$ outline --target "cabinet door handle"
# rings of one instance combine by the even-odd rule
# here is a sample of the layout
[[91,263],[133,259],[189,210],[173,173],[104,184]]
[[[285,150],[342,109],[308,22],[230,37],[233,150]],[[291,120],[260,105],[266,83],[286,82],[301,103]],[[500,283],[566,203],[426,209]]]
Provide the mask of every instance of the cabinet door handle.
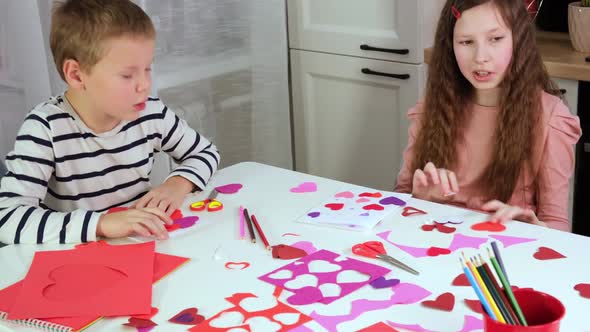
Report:
[[375,71],[374,71],[368,68],[362,68],[361,72],[365,74],[372,75],[388,77],[397,79],[406,80],[410,78],[410,74],[394,74]]
[[363,44],[359,46],[361,50],[371,51],[375,51],[391,53],[397,54],[404,55],[409,53],[409,49],[393,49],[374,47],[370,46],[366,44]]

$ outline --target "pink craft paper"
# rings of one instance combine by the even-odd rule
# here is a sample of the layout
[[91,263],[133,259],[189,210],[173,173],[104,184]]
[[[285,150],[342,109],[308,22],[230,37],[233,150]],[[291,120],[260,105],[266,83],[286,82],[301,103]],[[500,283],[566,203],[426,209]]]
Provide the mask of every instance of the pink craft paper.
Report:
[[[256,298],[255,294],[247,293],[237,293],[228,298],[225,299],[234,305],[233,307],[222,311],[209,318],[200,324],[189,329],[189,331],[204,332],[214,332],[227,331],[233,328],[239,328],[251,331],[248,320],[254,317],[265,317],[271,321],[280,325],[281,325],[281,329],[276,332],[286,332],[297,326],[304,324],[310,321],[310,317],[283,303],[278,301],[275,307],[262,310],[250,312],[241,307],[241,302],[249,298]],[[243,318],[241,324],[228,328],[219,328],[210,325],[212,321],[218,318],[226,312],[237,312],[241,314]],[[272,318],[277,314],[284,314],[287,313],[291,313],[300,315],[297,321],[287,326],[281,322]]]
[[231,183],[233,184],[228,184],[216,187],[215,189],[218,193],[225,194],[233,194],[237,193],[241,188],[242,190],[243,185],[238,183]]
[[[452,252],[460,249],[467,248],[479,248],[483,243],[487,242],[487,238],[475,237],[468,236],[458,233],[453,234],[453,239],[448,249]],[[389,243],[399,248],[414,257],[419,258],[428,256],[428,249],[431,247],[425,248],[407,246],[392,242],[389,238],[391,231],[384,231],[376,235],[383,239]]]
[[403,324],[397,323],[390,321],[386,321],[387,324],[392,327],[405,329],[409,331],[418,332],[438,332],[431,330],[425,329],[421,326],[417,324]]
[[393,294],[389,299],[383,300],[371,300],[361,299],[352,301],[350,313],[333,316],[324,316],[313,311],[310,316],[313,320],[324,327],[327,331],[338,331],[337,326],[342,323],[354,320],[366,312],[387,309],[395,305],[410,304],[419,302],[432,294],[431,292],[417,285],[409,283],[401,283],[392,288]]
[[317,184],[314,182],[303,182],[297,186],[290,189],[290,192],[295,193],[301,193],[316,192],[317,190]]
[[481,330],[484,328],[483,321],[480,319],[476,317],[468,315],[464,315],[464,323],[463,328],[458,332],[469,332],[477,330]]
[[318,249],[314,246],[312,242],[306,241],[301,241],[291,244],[292,247],[298,248],[304,250],[308,255],[317,252]]
[[516,237],[503,235],[489,235],[489,237],[493,238],[501,242],[505,248],[509,247],[513,245],[530,242],[537,241],[537,239],[529,238]]
[[[287,299],[287,303],[299,305],[309,304],[317,302],[328,304],[348,294],[369,283],[377,278],[386,274],[391,271],[389,269],[376,265],[349,258],[339,261],[334,260],[341,255],[325,250],[321,250],[259,277],[259,279],[279,287],[292,291],[294,295]],[[294,289],[284,286],[287,282],[294,279],[303,274],[311,274],[318,278],[318,287],[304,287],[300,289]],[[353,270],[368,275],[369,279],[363,282],[341,283],[337,282],[337,274],[345,270]],[[321,260],[340,266],[342,270],[330,272],[317,273],[309,272],[308,264],[315,260]],[[338,296],[322,297],[318,298],[318,291],[321,296],[320,286],[327,283],[338,284],[342,290]],[[287,270],[292,272],[292,277],[287,279],[274,279],[268,276],[280,270]]]
[[9,314],[9,319],[42,318],[82,316],[114,316],[148,314],[151,310],[151,299],[154,270],[154,242],[142,243],[144,244],[96,246],[79,249],[56,251],[45,251],[36,253],[28,273],[23,282],[22,289]]

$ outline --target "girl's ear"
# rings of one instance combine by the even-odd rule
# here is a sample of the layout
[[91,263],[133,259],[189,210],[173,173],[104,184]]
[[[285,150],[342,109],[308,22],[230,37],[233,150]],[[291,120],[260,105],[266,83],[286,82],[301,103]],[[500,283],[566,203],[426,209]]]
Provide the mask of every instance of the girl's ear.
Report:
[[84,83],[82,70],[79,63],[75,60],[71,59],[68,59],[64,61],[62,69],[64,74],[65,79],[68,86],[74,89],[79,89],[81,90],[85,88]]

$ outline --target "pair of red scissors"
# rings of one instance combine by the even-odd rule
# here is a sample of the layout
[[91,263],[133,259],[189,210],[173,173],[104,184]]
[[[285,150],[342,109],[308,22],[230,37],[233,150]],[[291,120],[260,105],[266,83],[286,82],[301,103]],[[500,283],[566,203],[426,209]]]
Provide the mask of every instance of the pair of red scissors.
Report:
[[216,199],[217,194],[217,190],[213,189],[212,191],[206,199],[192,203],[190,206],[190,210],[195,211],[202,211],[206,209],[208,212],[212,212],[219,211],[223,209],[223,204]]
[[396,259],[388,255],[384,247],[382,242],[376,241],[368,241],[363,243],[357,244],[352,247],[352,251],[354,254],[370,258],[380,259],[404,270],[416,275],[419,275],[419,272],[413,269],[407,265]]

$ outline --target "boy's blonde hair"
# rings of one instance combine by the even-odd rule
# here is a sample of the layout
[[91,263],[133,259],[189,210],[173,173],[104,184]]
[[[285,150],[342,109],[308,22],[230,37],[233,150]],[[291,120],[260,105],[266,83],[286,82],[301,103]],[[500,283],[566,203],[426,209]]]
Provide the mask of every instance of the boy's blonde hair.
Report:
[[61,77],[65,82],[65,76],[63,72],[63,64],[68,59],[76,60],[84,71],[89,71],[104,55],[103,44],[107,39],[127,35],[135,37],[155,38],[155,29],[149,17],[139,6],[128,0],[67,0],[56,3],[53,9],[50,37],[50,45],[56,67]]

